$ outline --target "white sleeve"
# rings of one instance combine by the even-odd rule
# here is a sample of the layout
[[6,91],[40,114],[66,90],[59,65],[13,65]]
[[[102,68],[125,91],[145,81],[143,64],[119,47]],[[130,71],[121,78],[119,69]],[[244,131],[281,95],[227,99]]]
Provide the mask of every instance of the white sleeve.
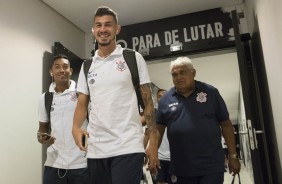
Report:
[[77,86],[77,91],[87,95],[89,95],[89,92],[86,79],[85,76],[84,71],[83,67],[84,69],[84,62],[81,67],[78,79]]
[[135,51],[136,60],[138,68],[139,77],[140,81],[140,85],[148,83],[152,83],[151,82],[148,71],[147,65],[143,57],[140,53],[136,52]]
[[47,114],[45,107],[45,93],[43,93],[39,98],[38,114],[39,122],[45,123],[49,122],[49,116]]

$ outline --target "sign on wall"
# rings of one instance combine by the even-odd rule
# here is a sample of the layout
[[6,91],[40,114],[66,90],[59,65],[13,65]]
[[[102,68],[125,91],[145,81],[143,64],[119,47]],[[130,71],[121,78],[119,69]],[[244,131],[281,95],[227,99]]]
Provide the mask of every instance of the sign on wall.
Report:
[[232,20],[229,12],[225,12],[220,8],[208,10],[189,14],[188,14],[162,19],[125,26],[123,26],[119,35],[117,35],[117,42],[124,47],[133,49],[140,52],[144,57],[146,59],[151,59],[165,57],[180,53],[193,53],[206,51],[210,50],[226,48],[235,46],[233,33]]

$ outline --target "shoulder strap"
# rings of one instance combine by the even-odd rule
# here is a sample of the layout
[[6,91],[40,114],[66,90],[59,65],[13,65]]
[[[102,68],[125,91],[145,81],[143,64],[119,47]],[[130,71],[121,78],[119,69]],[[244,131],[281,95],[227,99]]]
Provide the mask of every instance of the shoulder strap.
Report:
[[[84,72],[86,80],[87,81],[88,72],[90,68],[92,61],[92,59],[88,59],[84,61],[83,65],[84,69],[83,67],[84,71]],[[87,85],[88,85],[88,84],[86,81]]]
[[134,51],[130,49],[124,49],[123,51],[123,55],[129,69],[131,73],[132,79],[133,84],[136,92],[138,103],[138,108],[140,112],[140,106],[143,110],[145,106],[141,95],[140,87],[140,83],[138,69],[137,63],[135,55],[135,51]]
[[48,91],[46,92],[45,93],[45,108],[49,118],[49,122],[51,122],[50,117],[51,108],[53,99],[53,93]]

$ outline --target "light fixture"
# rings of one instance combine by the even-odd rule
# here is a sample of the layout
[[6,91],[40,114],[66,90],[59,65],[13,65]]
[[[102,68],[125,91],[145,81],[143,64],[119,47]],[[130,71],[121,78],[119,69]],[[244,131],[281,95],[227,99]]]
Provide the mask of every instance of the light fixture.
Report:
[[176,44],[171,44],[170,47],[170,51],[173,52],[180,51],[184,48],[183,47],[182,43],[174,43]]

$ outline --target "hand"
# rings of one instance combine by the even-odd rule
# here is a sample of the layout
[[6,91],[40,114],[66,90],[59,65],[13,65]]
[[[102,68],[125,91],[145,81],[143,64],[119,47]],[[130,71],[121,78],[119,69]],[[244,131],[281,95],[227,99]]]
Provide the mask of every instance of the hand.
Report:
[[239,173],[240,171],[241,166],[239,160],[240,159],[229,158],[228,164],[229,170],[230,175],[232,173],[234,174],[232,174],[233,176]]
[[82,145],[82,138],[84,134],[87,138],[89,137],[89,133],[86,131],[82,130],[79,128],[77,128],[73,127],[72,132],[76,145],[78,146],[80,150],[85,151],[87,151],[87,148]]
[[54,143],[56,139],[56,138],[50,135],[46,134],[37,134],[38,143],[39,142],[42,144],[49,144],[50,145]]

